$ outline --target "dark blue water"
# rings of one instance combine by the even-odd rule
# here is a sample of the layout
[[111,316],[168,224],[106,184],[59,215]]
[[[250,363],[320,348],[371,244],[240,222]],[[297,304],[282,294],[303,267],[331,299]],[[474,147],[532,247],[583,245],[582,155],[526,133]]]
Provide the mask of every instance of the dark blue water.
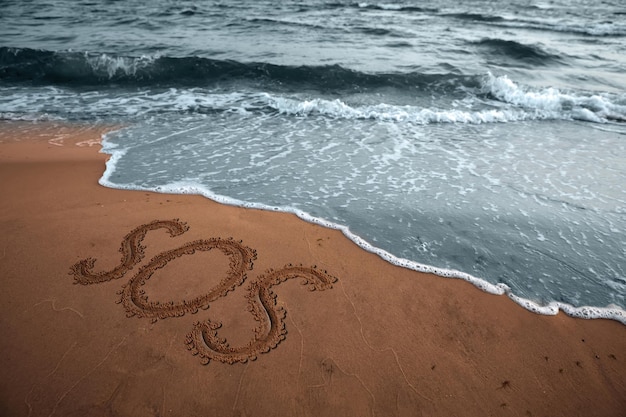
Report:
[[194,192],[228,203],[296,212],[305,219],[340,228],[358,244],[401,266],[469,280],[489,292],[505,292],[528,308],[548,314],[564,308],[569,314],[612,317],[626,323],[626,9],[622,1],[520,1],[509,4],[493,1],[376,2],[320,1],[68,1],[1,1],[0,14],[0,118],[39,121],[122,123],[128,127],[105,138],[105,150],[113,155],[100,183],[112,187],[178,192]]

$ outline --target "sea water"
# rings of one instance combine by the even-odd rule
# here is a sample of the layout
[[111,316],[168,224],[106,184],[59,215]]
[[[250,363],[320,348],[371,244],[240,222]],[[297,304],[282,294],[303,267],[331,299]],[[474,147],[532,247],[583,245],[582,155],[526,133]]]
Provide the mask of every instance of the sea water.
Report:
[[362,247],[404,267],[468,280],[487,292],[504,293],[532,311],[552,315],[560,309],[577,316],[614,318],[626,324],[626,10],[620,0],[598,2],[576,0],[498,2],[485,0],[462,2],[449,0],[368,2],[334,1],[103,1],[36,0],[3,2],[0,12],[0,118],[16,120],[51,120],[120,124],[127,127],[106,136],[103,151],[112,155],[100,183],[109,187],[179,193],[198,193],[224,203],[295,213],[304,219],[338,229]]

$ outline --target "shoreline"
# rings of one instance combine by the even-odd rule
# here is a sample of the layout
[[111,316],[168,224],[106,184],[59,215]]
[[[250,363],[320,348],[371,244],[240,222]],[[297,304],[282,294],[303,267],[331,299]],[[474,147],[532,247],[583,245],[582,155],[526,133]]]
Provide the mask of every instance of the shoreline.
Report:
[[[626,356],[626,329],[616,320],[581,320],[560,313],[554,316],[537,315],[521,308],[509,298],[490,295],[461,280],[450,280],[392,265],[377,254],[363,250],[337,230],[332,230],[304,221],[294,215],[222,205],[197,195],[180,195],[110,189],[98,185],[107,156],[92,147],[106,129],[102,127],[43,124],[0,123],[0,131],[0,190],[5,197],[0,207],[2,261],[0,275],[6,277],[2,301],[2,365],[7,374],[0,384],[0,411],[7,415],[99,415],[107,412],[128,415],[327,415],[593,415],[619,416],[626,407]],[[132,266],[116,274],[100,274],[100,283],[74,285],[73,266],[93,256],[96,260],[89,272],[113,271],[118,263]],[[235,353],[195,331],[194,321],[222,323],[216,330],[246,362],[229,364]],[[180,218],[188,229],[173,237],[150,222]],[[253,303],[248,286],[260,288],[262,306]],[[314,287],[318,278],[326,284],[313,288],[301,288],[302,274]],[[289,272],[288,265],[302,265],[305,271]],[[203,356],[212,347],[224,355]],[[153,304],[142,298],[140,281]],[[175,249],[200,241],[204,242],[175,253]],[[328,283],[318,270],[338,280]],[[213,287],[221,289],[210,297]]]
[[561,312],[575,318],[590,319],[607,319],[614,320],[626,325],[626,311],[618,306],[609,305],[602,307],[598,306],[582,305],[577,307],[567,303],[558,301],[551,301],[546,304],[541,304],[515,294],[507,284],[490,282],[485,279],[460,270],[438,267],[403,258],[398,257],[387,251],[371,244],[359,236],[351,232],[347,226],[331,222],[300,210],[280,207],[268,206],[261,203],[248,203],[225,196],[214,193],[204,188],[190,186],[177,188],[165,187],[161,190],[157,191],[149,189],[119,187],[109,179],[115,168],[115,161],[119,157],[116,148],[108,148],[103,143],[101,151],[110,156],[103,174],[99,181],[100,185],[113,189],[143,192],[154,192],[173,195],[200,195],[216,203],[234,207],[292,214],[306,222],[333,230],[338,230],[348,239],[365,251],[375,254],[392,265],[421,273],[432,274],[444,278],[460,279],[471,284],[480,290],[492,295],[505,295],[521,307],[536,314],[547,315],[555,315]]

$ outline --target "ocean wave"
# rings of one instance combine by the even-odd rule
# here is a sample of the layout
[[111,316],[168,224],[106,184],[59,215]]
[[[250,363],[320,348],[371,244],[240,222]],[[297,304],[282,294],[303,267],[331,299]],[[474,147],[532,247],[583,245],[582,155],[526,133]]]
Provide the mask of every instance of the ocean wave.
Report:
[[367,35],[378,36],[387,36],[404,38],[412,35],[406,31],[402,31],[385,27],[358,26],[337,28],[339,27],[326,26],[320,23],[311,23],[303,21],[286,19],[286,18],[255,17],[245,19],[247,22],[261,26],[273,31],[278,30],[279,26],[302,28],[316,30],[320,30],[345,33],[352,32],[362,33]]
[[495,76],[488,73],[483,84],[483,93],[499,101],[524,109],[544,118],[570,119],[603,123],[609,121],[626,122],[626,94],[615,94],[605,93],[599,94],[561,91],[555,88],[534,89],[517,84],[506,76]]
[[415,12],[419,13],[426,12],[438,12],[438,8],[421,7],[417,6],[392,3],[378,3],[356,2],[349,3],[333,2],[328,2],[323,4],[323,7],[329,9],[343,9],[347,8],[367,10],[384,10],[408,12]]
[[626,122],[626,95],[608,94],[587,94],[579,92],[564,92],[554,88],[534,89],[517,84],[505,76],[495,76],[489,73],[482,80],[480,94],[496,102],[507,103],[508,107],[502,107],[473,110],[426,108],[408,105],[392,105],[383,103],[372,105],[358,106],[350,105],[339,99],[331,100],[317,98],[309,100],[301,100],[287,97],[266,95],[264,99],[267,105],[279,113],[298,116],[318,115],[346,119],[369,119],[396,122],[408,122],[418,124],[452,123],[482,124],[534,120],[578,120],[598,123],[615,122]]
[[503,17],[495,15],[484,14],[478,13],[445,13],[440,16],[444,17],[453,18],[461,20],[476,22],[500,22],[505,20]]
[[451,18],[465,21],[507,28],[528,29],[566,33],[570,33],[597,37],[622,36],[626,36],[626,25],[617,22],[609,21],[583,25],[557,20],[552,21],[536,19],[530,19],[507,17],[497,15],[477,13],[442,13],[441,17]]
[[[461,109],[455,104],[450,108],[427,108],[409,105],[394,105],[382,103],[371,105],[350,105],[340,99],[330,100],[318,98],[307,100],[265,94],[263,99],[269,107],[281,114],[299,116],[322,115],[334,118],[351,119],[369,119],[393,122],[408,122],[418,124],[452,123],[482,124],[534,120],[577,120],[601,123],[610,121],[619,122],[626,122],[626,95],[604,93],[600,94],[561,91],[554,88],[530,88],[515,83],[506,76],[495,76],[490,73],[483,77],[477,98],[481,96],[493,101],[490,108],[472,109]],[[497,106],[497,103],[506,103],[507,107]],[[489,100],[482,104],[490,105]],[[475,100],[469,99],[470,104]]]
[[380,3],[374,4],[363,2],[359,3],[353,3],[349,6],[356,7],[360,9],[379,10],[386,10],[408,12],[416,12],[420,13],[425,12],[436,12],[439,10],[435,8],[429,8],[390,3]]
[[531,119],[544,118],[539,115],[517,110],[499,109],[491,109],[476,111],[470,111],[450,109],[425,108],[407,105],[403,106],[384,104],[361,106],[351,106],[338,99],[332,100],[319,99],[305,100],[300,100],[282,97],[275,97],[267,96],[267,105],[281,114],[298,116],[321,115],[333,118],[350,119],[367,119],[388,122],[407,122],[417,124],[455,123],[478,124],[527,120]]
[[589,25],[581,25],[556,22],[554,23],[518,20],[502,21],[501,26],[509,28],[528,29],[566,33],[578,34],[593,37],[617,37],[626,36],[626,25],[613,22],[596,23]]
[[[332,100],[320,98],[303,99],[296,96],[283,95],[272,93],[216,93],[197,88],[187,89],[172,88],[161,92],[140,92],[131,96],[116,91],[110,94],[79,93],[57,89],[30,94],[26,97],[20,93],[12,94],[8,91],[4,98],[0,99],[0,114],[6,119],[39,118],[60,117],[64,115],[69,118],[78,117],[86,113],[93,117],[104,118],[148,117],[153,115],[171,113],[209,114],[227,112],[243,114],[276,115],[299,117],[324,117],[332,119],[355,120],[374,120],[384,122],[411,123],[418,125],[455,123],[472,124],[499,123],[516,121],[563,118],[558,111],[547,110],[539,111],[516,108],[496,108],[477,110],[464,110],[453,108],[443,108],[385,104],[361,105],[349,104],[339,99]],[[48,98],[52,95],[64,103],[62,108],[55,108],[53,103]]]
[[243,62],[196,57],[143,56],[138,57],[82,52],[59,52],[21,48],[0,47],[0,80],[7,82],[78,86],[119,85],[160,86],[205,86],[209,83],[214,83],[243,80],[278,88],[282,86],[338,91],[362,91],[372,88],[393,87],[401,89],[415,89],[432,88],[443,93],[460,87],[476,87],[479,79],[473,76],[462,76],[453,73],[431,74],[417,72],[405,73],[368,73],[350,69],[337,65],[322,65],[318,66],[304,65],[296,66],[280,65],[262,62]]
[[626,122],[626,95],[604,93],[600,94],[561,91],[554,88],[532,88],[518,84],[507,77],[489,74],[480,77],[481,81],[477,88],[467,91],[467,96],[462,100],[453,100],[446,106],[399,105],[381,102],[369,104],[360,104],[343,100],[276,92],[233,91],[227,92],[196,87],[182,88],[97,91],[77,92],[73,90],[55,87],[39,87],[25,95],[18,87],[6,88],[4,95],[0,100],[0,111],[4,118],[14,119],[25,117],[59,117],[64,114],[69,116],[87,114],[96,117],[143,117],[157,114],[170,113],[210,114],[218,112],[265,115],[278,115],[300,117],[323,117],[348,120],[375,120],[384,122],[412,123],[417,125],[455,123],[470,124],[501,123],[534,120],[578,120],[598,123],[615,122]]
[[244,19],[248,22],[253,23],[257,23],[261,25],[274,26],[281,25],[316,29],[320,29],[327,30],[328,28],[320,24],[307,23],[302,21],[290,20],[282,18],[274,18],[264,17],[262,18],[258,17],[250,18]]
[[[111,111],[111,105],[120,97],[125,97],[121,106],[127,114],[141,114],[168,111],[185,111],[205,113],[216,111],[267,111],[296,116],[321,115],[334,118],[407,122],[419,124],[446,123],[469,123],[473,124],[547,119],[580,120],[603,123],[609,121],[626,122],[626,94],[589,93],[582,91],[563,91],[553,88],[532,88],[516,83],[506,76],[482,75],[460,75],[452,72],[433,74],[419,72],[397,73],[366,73],[338,66],[288,66],[265,63],[245,63],[196,57],[179,58],[152,56],[131,57],[73,52],[58,52],[0,47],[0,80],[6,83],[0,111],[16,114],[34,107],[40,113],[54,114],[54,104],[48,100],[50,96],[62,97],[66,87],[86,86],[91,87],[83,98],[75,98],[76,91],[70,91],[64,103],[75,103],[77,112],[90,107],[98,113],[104,104]],[[503,50],[524,57],[534,56],[546,60],[546,53],[538,47],[496,39],[482,39],[477,45]],[[13,99],[11,87],[21,88],[24,82],[38,91],[31,98],[19,91]],[[368,103],[351,100],[353,94],[369,93]],[[385,94],[376,99],[376,88],[386,88]],[[392,96],[402,96],[402,105],[393,102]],[[436,99],[432,102],[423,98],[430,96]],[[343,97],[339,99],[328,99],[339,94]],[[396,92],[388,96],[390,87]]]
[[562,61],[562,57],[548,52],[538,45],[532,45],[521,43],[516,41],[493,38],[485,38],[478,41],[470,42],[470,44],[486,50],[489,55],[508,58],[526,63],[530,63],[535,66],[541,66]]

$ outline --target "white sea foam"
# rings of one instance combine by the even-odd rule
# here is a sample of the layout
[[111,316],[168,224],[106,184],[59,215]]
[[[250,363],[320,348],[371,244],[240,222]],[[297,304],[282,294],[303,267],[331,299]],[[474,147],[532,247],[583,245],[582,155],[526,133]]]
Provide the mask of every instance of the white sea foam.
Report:
[[532,301],[517,296],[509,291],[507,291],[507,296],[519,305],[532,312],[543,315],[556,315],[560,311],[570,316],[585,319],[612,319],[626,325],[626,311],[623,310],[616,306],[598,307],[585,306],[575,307],[569,304],[554,301],[544,306],[538,304]]
[[475,110],[425,108],[408,105],[399,106],[382,103],[374,105],[352,106],[338,99],[330,100],[315,98],[308,100],[265,94],[261,97],[272,108],[282,114],[301,116],[319,114],[335,118],[354,119],[371,119],[389,122],[409,122],[417,124],[452,123],[478,124],[547,119],[556,120],[580,120],[601,123],[611,120],[626,121],[626,95],[605,94],[587,94],[579,92],[564,92],[554,88],[533,89],[519,85],[505,76],[495,76],[490,73],[485,76],[482,88],[483,92],[502,102],[516,107]]
[[505,76],[495,76],[489,73],[484,81],[483,90],[497,99],[535,113],[538,118],[563,119],[571,119],[588,121],[600,123],[610,120],[626,121],[626,94],[619,95],[605,93],[601,94],[586,94],[578,92],[566,92],[553,88],[533,89],[521,86]]
[[[429,124],[474,124],[501,123],[532,120],[579,120],[601,123],[612,121],[626,121],[626,94],[598,94],[561,91],[555,88],[532,88],[518,84],[506,76],[487,74],[484,78],[479,93],[487,96],[489,100],[479,99],[471,93],[463,101],[455,101],[443,108],[381,103],[366,105],[351,104],[339,99],[330,100],[318,97],[305,98],[300,95],[286,95],[262,92],[218,92],[200,88],[171,88],[160,91],[106,92],[77,92],[55,87],[34,88],[27,95],[21,90],[8,88],[0,99],[0,111],[4,118],[19,118],[22,113],[38,113],[47,117],[57,114],[79,114],[86,112],[96,115],[111,116],[137,116],[168,112],[181,112],[202,113],[214,111],[221,111],[242,113],[271,111],[299,117],[322,116],[338,119],[373,120],[424,125]],[[141,61],[128,62],[123,58],[111,58],[104,56],[94,58],[93,65],[111,76],[120,71],[127,72],[136,71]],[[55,97],[54,101],[48,99],[51,95]]]
[[37,113],[15,112],[6,112],[0,111],[0,120],[26,121],[33,122],[52,121],[63,120],[59,117],[45,113]]
[[467,111],[452,109],[423,108],[409,105],[402,106],[385,104],[362,106],[351,106],[338,99],[332,100],[321,99],[301,100],[277,96],[268,95],[265,96],[268,105],[282,114],[301,116],[319,114],[335,118],[352,119],[370,119],[388,122],[409,122],[417,124],[452,123],[478,124],[536,119],[537,116],[523,111],[494,109],[477,111]]
[[368,8],[373,6],[384,10],[401,10],[404,6],[398,4],[386,3],[382,3],[373,5],[365,2],[360,2],[362,3],[358,3],[358,7],[361,8]]
[[145,68],[152,64],[159,56],[152,56],[144,55],[140,57],[135,57],[113,56],[106,54],[92,55],[88,53],[85,53],[85,58],[87,62],[96,73],[105,72],[110,79],[117,75],[123,75],[127,76],[136,74],[139,69]]

